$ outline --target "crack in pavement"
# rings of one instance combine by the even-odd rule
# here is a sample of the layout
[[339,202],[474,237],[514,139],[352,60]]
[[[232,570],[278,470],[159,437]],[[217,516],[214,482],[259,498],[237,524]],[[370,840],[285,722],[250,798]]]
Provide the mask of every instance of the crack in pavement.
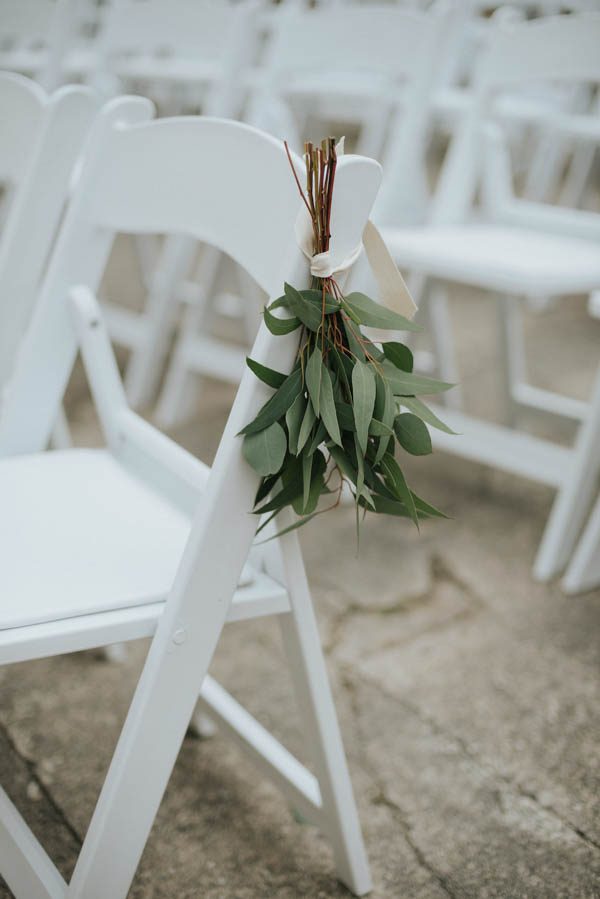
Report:
[[[381,685],[365,675],[364,679],[373,687],[379,690],[384,696],[412,713],[436,735],[453,742],[455,747],[466,759],[475,764],[486,774],[501,784],[509,788],[517,795],[532,802],[542,810],[556,819],[559,823],[592,848],[600,851],[600,843],[568,818],[563,816],[556,808],[549,803],[543,802],[535,792],[526,788],[493,765],[474,754],[465,741],[459,736],[443,727],[437,720],[422,712],[421,708],[405,699],[400,699],[386,690]],[[349,682],[347,674],[344,682],[347,687]]]
[[[377,805],[383,805],[390,810],[400,826],[406,842],[413,854],[418,865],[434,879],[450,899],[457,899],[457,895],[453,891],[445,875],[437,870],[428,859],[426,855],[414,838],[411,827],[399,805],[387,797],[384,787],[374,772],[364,752],[364,739],[358,742],[359,749],[359,757],[358,762],[364,771],[376,787],[377,793],[372,802]],[[355,723],[356,731],[361,731],[359,716],[358,702],[355,685],[349,678],[343,674],[342,683],[350,698],[351,713]]]
[[435,591],[438,586],[448,583],[457,588],[463,593],[469,604],[467,608],[439,622],[433,622],[423,628],[417,633],[407,639],[391,638],[366,655],[375,655],[379,652],[409,643],[425,634],[437,633],[453,626],[458,621],[468,620],[482,609],[487,607],[481,598],[454,572],[438,554],[433,552],[430,559],[432,580],[428,591],[403,600],[395,605],[383,608],[366,608],[352,601],[332,619],[328,641],[323,645],[323,652],[329,656],[339,647],[343,625],[355,615],[362,614],[382,619],[391,614],[409,614],[417,608],[435,599]]
[[387,797],[379,784],[377,784],[379,792],[377,796],[373,799],[374,804],[383,805],[390,810],[400,826],[405,839],[420,866],[430,874],[444,892],[452,899],[458,899],[458,894],[454,893],[447,878],[442,874],[430,863],[422,850],[413,837],[411,828],[404,816],[402,809],[394,802]]
[[6,724],[0,721],[0,730],[9,748],[24,765],[31,781],[35,783],[44,798],[65,828],[68,833],[76,842],[79,848],[82,844],[82,837],[70,820],[63,809],[56,800],[48,787],[38,773],[37,765],[32,759],[25,755],[19,750],[15,741],[10,733]]

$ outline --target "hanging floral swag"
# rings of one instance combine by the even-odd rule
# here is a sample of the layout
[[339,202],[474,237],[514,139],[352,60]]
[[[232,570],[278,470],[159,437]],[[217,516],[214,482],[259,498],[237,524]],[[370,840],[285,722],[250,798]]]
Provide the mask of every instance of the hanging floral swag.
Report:
[[[362,326],[391,331],[416,331],[420,328],[405,317],[356,291],[344,296],[333,277],[314,278],[312,288],[298,291],[286,282],[283,295],[264,308],[264,320],[271,333],[281,336],[300,329],[299,349],[292,372],[288,376],[248,358],[246,363],[258,378],[276,391],[251,422],[243,428],[243,455],[262,479],[255,498],[254,514],[267,516],[257,531],[262,530],[282,509],[291,505],[298,518],[280,534],[297,527],[339,504],[344,483],[349,485],[355,500],[358,526],[361,510],[410,518],[418,528],[420,519],[446,516],[410,490],[395,454],[396,445],[411,455],[424,455],[433,451],[427,425],[453,433],[419,398],[449,389],[452,385],[413,373],[413,356],[408,346],[394,340],[375,344],[362,331]],[[306,192],[302,189],[286,143],[291,168],[312,223],[314,255],[329,250],[332,200],[337,158],[334,138],[316,148],[310,143],[305,144]],[[323,508],[317,509],[320,498],[327,494],[334,498]],[[279,319],[272,311],[283,307],[291,316]]]

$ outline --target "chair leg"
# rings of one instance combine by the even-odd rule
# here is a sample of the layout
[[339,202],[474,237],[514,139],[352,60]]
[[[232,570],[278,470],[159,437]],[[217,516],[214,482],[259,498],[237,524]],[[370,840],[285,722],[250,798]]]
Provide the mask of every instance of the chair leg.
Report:
[[515,400],[515,389],[517,384],[526,382],[527,378],[526,369],[526,358],[522,317],[518,298],[510,295],[498,295],[496,299],[498,343],[499,349],[503,398],[503,407],[505,423],[511,427],[515,427],[517,407]]
[[596,490],[596,482],[600,472],[600,454],[597,449],[600,442],[600,369],[596,379],[588,414],[579,429],[569,468],[554,503],[537,555],[534,567],[534,577],[544,582],[559,573],[568,562]]
[[338,876],[356,895],[365,895],[372,887],[370,872],[337,718],[305,570],[296,533],[290,533],[281,537],[281,556],[284,573],[290,596],[291,612],[279,616],[284,645],[294,684],[308,746],[312,752],[316,775],[320,785],[328,837],[332,844]]
[[562,585],[566,593],[573,594],[596,588],[600,583],[600,499],[598,499],[585,529],[565,574]]
[[446,289],[440,282],[431,281],[428,286],[425,304],[425,311],[428,318],[431,337],[434,345],[434,352],[438,374],[441,379],[456,385],[453,389],[444,394],[442,400],[445,405],[455,408],[461,408],[462,401],[450,313]]
[[188,618],[188,630],[181,626],[181,620],[166,612],[153,641],[103,786],[68,889],[68,899],[124,899],[127,895],[195,707],[200,689],[223,627],[227,604],[214,604],[199,623]]
[[134,349],[126,373],[125,384],[126,392],[130,405],[134,408],[144,407],[152,398],[164,363],[178,308],[176,293],[177,286],[186,276],[197,248],[197,243],[194,239],[180,235],[167,237],[156,271],[151,279],[151,286],[146,308],[143,317],[145,322],[144,335],[140,346]]
[[60,450],[71,448],[73,445],[72,435],[66,414],[63,405],[61,405],[57,414],[51,436],[51,446],[53,449]]

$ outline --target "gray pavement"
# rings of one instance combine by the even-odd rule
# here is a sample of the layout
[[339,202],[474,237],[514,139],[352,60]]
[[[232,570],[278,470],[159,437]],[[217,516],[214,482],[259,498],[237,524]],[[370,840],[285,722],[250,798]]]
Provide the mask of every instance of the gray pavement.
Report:
[[[600,896],[600,711],[599,666],[600,590],[575,598],[564,597],[558,584],[534,584],[530,567],[552,499],[550,490],[437,453],[409,464],[412,481],[424,495],[449,512],[453,520],[427,523],[419,536],[407,523],[382,518],[366,522],[356,558],[353,513],[348,507],[314,521],[301,536],[375,881],[374,899],[485,899],[589,899]],[[348,896],[335,879],[329,848],[315,829],[294,817],[279,794],[224,737],[186,738],[130,894],[137,899],[251,899]],[[0,779],[67,877],[71,871],[147,648],[140,642],[121,665],[106,662],[95,653],[83,653],[0,669]],[[229,627],[214,659],[213,673],[296,753],[305,752],[275,623],[264,621]],[[539,384],[561,384],[576,395],[585,395],[597,356],[600,322],[590,322],[579,299],[539,317],[529,316],[527,328],[536,341],[533,369]],[[478,296],[465,293],[455,302],[468,404],[486,413],[497,406],[492,309]],[[206,384],[195,419],[173,435],[193,451],[210,460],[232,396],[230,388]],[[88,402],[78,382],[71,389],[69,408],[79,441],[93,444],[97,437]]]

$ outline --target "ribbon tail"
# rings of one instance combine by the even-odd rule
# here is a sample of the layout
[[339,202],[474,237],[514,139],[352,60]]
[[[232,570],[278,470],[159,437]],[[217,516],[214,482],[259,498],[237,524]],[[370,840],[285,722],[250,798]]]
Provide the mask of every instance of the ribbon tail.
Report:
[[370,268],[377,283],[381,302],[391,310],[411,319],[417,311],[417,307],[404,280],[395,263],[380,233],[373,222],[369,219],[363,232],[363,243]]

